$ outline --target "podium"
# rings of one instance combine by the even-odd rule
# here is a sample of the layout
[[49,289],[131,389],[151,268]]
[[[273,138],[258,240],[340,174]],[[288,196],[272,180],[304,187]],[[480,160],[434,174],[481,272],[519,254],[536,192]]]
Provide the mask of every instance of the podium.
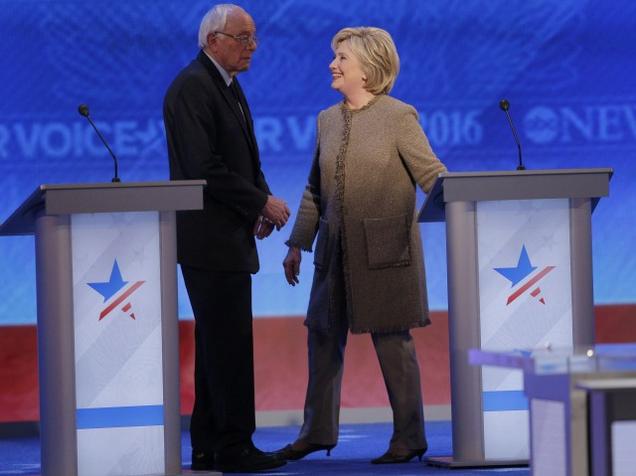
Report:
[[44,185],[37,188],[0,227],[0,235],[35,235],[36,263],[41,455],[42,475],[57,476],[145,475],[181,475],[181,437],[180,422],[175,210],[202,209],[204,180],[164,182]]
[[445,222],[447,246],[449,335],[453,456],[427,459],[430,464],[453,467],[527,465],[529,456],[529,434],[528,403],[523,391],[523,375],[519,369],[486,368],[472,367],[468,361],[468,350],[473,349],[500,351],[534,348],[543,346],[565,348],[588,346],[594,344],[594,320],[592,274],[591,214],[600,197],[607,196],[612,169],[604,168],[498,172],[442,173],[436,182],[420,212],[419,222]]
[[544,349],[510,351],[506,352],[471,350],[468,357],[472,364],[521,369],[524,376],[524,391],[530,403],[529,407],[531,448],[531,475],[536,476],[553,475],[574,476],[581,475],[602,476],[632,474],[636,459],[633,449],[633,443],[636,436],[636,408],[633,403],[636,396],[636,344],[606,344],[579,349]]

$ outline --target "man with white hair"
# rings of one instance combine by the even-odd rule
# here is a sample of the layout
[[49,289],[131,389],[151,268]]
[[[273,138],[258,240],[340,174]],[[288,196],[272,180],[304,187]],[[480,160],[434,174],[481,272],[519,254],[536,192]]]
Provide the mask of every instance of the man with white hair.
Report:
[[257,272],[259,266],[254,237],[266,238],[274,228],[284,226],[290,214],[286,202],[272,195],[262,173],[250,110],[236,75],[248,69],[257,44],[254,21],[248,13],[238,6],[225,4],[213,7],[202,19],[199,34],[200,52],[194,61],[180,72],[168,89],[164,102],[164,119],[167,137],[171,180],[206,179],[203,210],[177,212],[177,237],[178,257],[195,318],[195,401],[191,420],[192,470],[219,470],[225,472],[251,472],[271,469],[284,465],[286,461],[257,449],[251,440],[255,428],[254,381],[251,294],[251,274]]

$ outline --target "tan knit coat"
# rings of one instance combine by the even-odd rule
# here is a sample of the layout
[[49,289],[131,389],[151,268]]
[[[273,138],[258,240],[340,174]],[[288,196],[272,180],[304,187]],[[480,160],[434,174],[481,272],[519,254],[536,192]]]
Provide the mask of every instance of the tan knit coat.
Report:
[[[308,181],[288,244],[309,251],[318,233],[314,255],[315,270],[306,323],[309,327],[324,329],[330,326],[343,310],[334,297],[343,296],[350,328],[353,333],[398,331],[429,324],[423,256],[415,205],[415,184],[428,192],[439,173],[447,170],[433,153],[413,107],[386,95],[380,95],[360,110],[350,111],[341,102],[319,113],[316,151]],[[339,242],[343,253],[337,253]]]

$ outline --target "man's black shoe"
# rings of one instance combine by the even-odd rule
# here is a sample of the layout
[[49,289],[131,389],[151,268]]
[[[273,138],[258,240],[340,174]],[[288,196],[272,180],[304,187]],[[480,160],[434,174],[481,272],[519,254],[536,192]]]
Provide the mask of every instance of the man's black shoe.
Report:
[[226,452],[217,452],[215,455],[215,469],[226,473],[248,473],[268,470],[280,467],[286,464],[286,460],[281,459],[274,454],[263,452],[254,447],[246,447],[240,451]]
[[211,471],[215,470],[214,459],[214,453],[212,452],[207,453],[205,452],[192,451],[192,458],[191,469],[194,471]]

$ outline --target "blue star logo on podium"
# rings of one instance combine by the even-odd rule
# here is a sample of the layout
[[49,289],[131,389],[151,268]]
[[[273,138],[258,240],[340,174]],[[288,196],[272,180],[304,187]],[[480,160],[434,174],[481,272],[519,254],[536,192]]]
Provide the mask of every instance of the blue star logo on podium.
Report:
[[536,273],[537,267],[532,265],[529,258],[525,245],[522,245],[521,252],[516,267],[512,267],[492,268],[496,271],[510,281],[512,288],[528,278],[528,280],[509,295],[506,305],[510,304],[515,300],[531,289],[530,294],[533,298],[537,298],[544,305],[546,300],[541,296],[541,290],[539,286],[534,287],[539,281],[555,268],[555,266],[546,266]]
[[[129,285],[129,281],[124,281],[121,274],[117,261],[115,258],[109,280],[104,282],[98,282],[88,283],[86,284],[102,295],[105,303],[110,302],[101,312],[98,320],[100,321],[112,311],[117,308],[122,304],[121,310],[126,313],[134,320],[136,319],[134,312],[131,312],[132,304],[127,299],[146,281],[137,281]],[[115,296],[115,298],[111,300]]]

